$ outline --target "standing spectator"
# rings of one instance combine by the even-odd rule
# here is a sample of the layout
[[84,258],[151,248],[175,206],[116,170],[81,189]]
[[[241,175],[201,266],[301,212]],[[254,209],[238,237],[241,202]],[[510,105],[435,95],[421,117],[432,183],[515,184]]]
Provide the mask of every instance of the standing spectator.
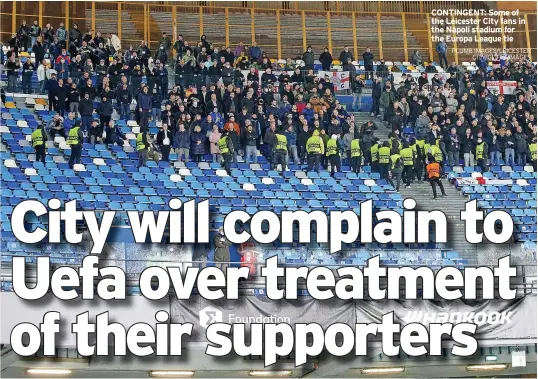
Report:
[[58,82],[58,86],[55,88],[54,93],[54,99],[56,103],[56,112],[58,112],[63,118],[68,107],[67,106],[68,89],[64,84],[64,80],[59,78]]
[[390,84],[387,84],[384,89],[380,97],[379,103],[381,107],[381,112],[383,115],[383,119],[384,121],[388,121],[388,117],[391,112],[393,105],[396,100],[396,98],[395,94],[392,90]]
[[139,124],[141,129],[139,130],[146,132],[149,126],[148,122],[148,118],[152,109],[152,97],[149,95],[147,86],[144,86],[142,92],[138,95],[137,102],[137,106],[139,113],[139,117],[140,121]]
[[195,126],[192,134],[191,135],[191,151],[193,158],[194,162],[201,162],[202,158],[205,153],[205,141],[206,137],[201,131],[201,129],[199,125]]
[[510,129],[508,129],[504,132],[504,136],[501,137],[504,150],[504,156],[505,164],[507,165],[514,166],[515,162],[515,149],[514,151],[515,143],[515,139],[512,134]]
[[305,163],[307,157],[307,153],[306,146],[307,142],[310,137],[310,134],[307,122],[305,121],[303,125],[302,125],[297,137],[297,145],[299,160],[299,164],[302,165]]
[[5,68],[7,72],[8,80],[7,92],[12,92],[14,93],[16,91],[18,74],[19,73],[20,63],[16,61],[15,56],[15,54],[12,54],[8,59],[5,65]]
[[191,143],[190,138],[190,134],[188,130],[186,130],[184,123],[180,123],[179,128],[174,137],[173,141],[173,145],[178,155],[178,159],[180,162],[183,155],[184,159],[184,163],[189,161],[190,145]]
[[62,23],[61,21],[60,26],[56,31],[55,35],[58,40],[60,44],[64,49],[66,48],[67,32],[66,30],[63,21]]
[[51,73],[51,75],[49,79],[47,79],[45,86],[45,90],[47,90],[48,94],[49,111],[56,110],[55,90],[58,86],[58,82],[56,79],[56,75],[55,73]]
[[366,73],[366,78],[373,78],[374,64],[374,56],[369,47],[368,47],[364,53],[363,54],[364,65],[364,69]]
[[179,61],[182,57],[184,55],[185,49],[185,42],[183,39],[183,38],[182,34],[179,34],[173,46],[173,48],[176,53],[176,59]]
[[155,121],[160,121],[161,119],[161,99],[162,101],[161,95],[156,87],[153,89],[152,102],[152,116]]
[[112,101],[105,95],[101,98],[101,102],[97,107],[96,111],[99,116],[100,120],[100,125],[103,126],[107,126],[110,121],[113,111]]
[[[29,34],[31,39],[32,52],[36,53],[33,47],[36,43],[38,37],[40,37],[41,33],[41,28],[38,24],[38,20],[34,20],[34,21],[29,30]],[[35,57],[36,58],[36,62],[40,62],[41,60],[42,59],[38,59],[37,53]]]
[[531,158],[531,161],[534,172],[538,171],[537,170],[537,159],[538,155],[537,140],[536,135],[532,140],[532,141],[529,145],[529,150]]
[[349,48],[348,46],[344,46],[344,50],[340,53],[339,59],[342,65],[348,62],[348,61],[353,62],[354,59],[353,54],[350,50],[349,52]]
[[169,163],[169,156],[171,148],[173,144],[173,137],[171,133],[168,129],[168,125],[165,123],[162,124],[162,130],[158,132],[157,137],[157,144],[161,150],[162,156],[162,160]]
[[43,44],[46,50],[47,50],[50,45],[54,42],[54,39],[55,35],[54,30],[51,24],[47,24],[44,29],[43,32]]
[[130,120],[130,107],[132,100],[131,91],[128,87],[128,83],[123,83],[116,93],[116,101],[118,106],[120,110],[120,115],[121,119],[126,121]]
[[314,67],[314,60],[315,60],[313,51],[311,46],[307,46],[307,51],[303,53],[302,57],[302,61],[303,59],[305,65],[304,69],[307,70],[313,69]]
[[[220,151],[218,145],[218,143],[222,135],[219,130],[217,125],[213,125],[212,130],[209,135],[210,148],[210,152],[212,155],[213,161],[214,163],[219,162],[220,162]],[[245,162],[248,163],[248,154],[245,159]]]
[[294,164],[298,164],[300,163],[298,155],[297,140],[297,134],[293,125],[289,125],[287,128],[286,132],[284,134],[286,138],[287,142],[288,152],[288,157],[292,157]]
[[448,68],[447,52],[448,48],[447,44],[445,42],[443,37],[441,37],[436,45],[436,51],[438,54],[439,58],[440,66],[444,68]]
[[352,111],[356,111],[359,112],[361,111],[362,99],[362,90],[364,86],[364,83],[360,75],[356,75],[355,79],[351,84],[352,95],[353,95]]
[[[78,48],[81,46],[82,42],[82,34],[78,28],[78,24],[74,23],[72,28],[69,31],[69,39],[70,43],[69,50],[72,56],[76,54]],[[95,46],[99,46],[98,42]]]
[[47,67],[45,59],[42,59],[37,69],[37,77],[39,85],[39,94],[44,94],[44,91],[47,78],[46,73]]
[[27,25],[26,20],[23,20],[22,23],[17,32],[18,35],[21,40],[22,44],[23,50],[26,50],[33,45],[31,43],[32,41],[30,37],[30,27]]
[[488,148],[489,158],[489,166],[496,166],[500,164],[501,154],[499,150],[499,146],[500,142],[498,137],[498,133],[493,125],[492,125],[490,129],[486,132],[484,138]]
[[474,136],[470,128],[466,128],[465,135],[462,140],[461,149],[463,153],[465,167],[474,167],[475,163],[474,158],[474,153],[476,148],[475,143]]
[[79,112],[81,116],[82,126],[82,130],[86,132],[89,128],[93,117],[93,101],[90,100],[88,93],[84,93],[84,98],[80,100],[79,107]]
[[42,37],[38,35],[35,39],[35,41],[32,45],[32,51],[35,55],[35,62],[42,62],[45,56],[45,48],[42,43]]
[[162,36],[159,41],[159,45],[162,45],[164,49],[167,53],[169,51],[172,45],[170,38],[168,37],[166,32],[164,32],[163,31]]
[[448,141],[448,146],[447,146],[449,166],[453,167],[459,164],[460,148],[461,143],[459,137],[456,133],[456,128],[452,126],[450,133]]
[[330,71],[333,60],[333,58],[330,52],[329,51],[328,47],[324,47],[324,52],[320,54],[319,59],[322,65],[322,70],[325,71]]
[[249,49],[249,54],[251,61],[251,63],[253,63],[259,60],[261,56],[261,49],[257,46],[257,42],[255,41],[254,41]]
[[419,50],[415,50],[412,55],[411,60],[411,62],[415,67],[420,66],[423,64],[422,58],[421,54]]
[[29,94],[32,93],[32,89],[31,82],[32,76],[35,70],[34,64],[32,63],[31,59],[27,59],[22,68],[22,89],[23,93]]
[[516,163],[520,166],[525,166],[527,158],[527,148],[528,146],[527,141],[528,137],[522,130],[521,126],[517,126],[516,131],[514,135],[515,143]]
[[259,137],[257,131],[253,127],[250,121],[251,120],[247,120],[246,125],[246,130],[242,133],[244,133],[243,137],[245,152],[245,160],[244,158],[245,163],[252,163],[257,164],[257,142]]
[[378,116],[380,113],[380,101],[382,93],[382,89],[381,78],[376,78],[373,84],[372,89],[372,103],[371,116]]

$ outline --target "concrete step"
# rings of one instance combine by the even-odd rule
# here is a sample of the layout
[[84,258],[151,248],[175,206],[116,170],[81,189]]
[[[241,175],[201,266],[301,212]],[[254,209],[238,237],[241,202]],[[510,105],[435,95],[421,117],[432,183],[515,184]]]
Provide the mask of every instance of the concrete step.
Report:
[[[433,199],[432,189],[430,184],[426,182],[418,183],[412,183],[410,188],[400,187],[400,193],[405,198],[413,198],[417,203],[416,209],[419,210],[429,211],[438,210],[443,212],[447,219],[448,230],[447,231],[447,247],[453,249],[459,253],[462,258],[466,259],[472,264],[477,263],[477,245],[473,245],[468,243],[465,238],[465,226],[464,222],[460,220],[460,212],[465,209],[466,198],[451,184],[445,178],[442,181],[447,196],[442,198],[438,187],[438,199]],[[372,117],[369,113],[362,112],[358,113],[354,113],[356,124],[360,125],[372,119],[377,127],[374,131],[374,135],[382,140],[388,140],[388,135],[391,131],[387,124],[378,117]]]

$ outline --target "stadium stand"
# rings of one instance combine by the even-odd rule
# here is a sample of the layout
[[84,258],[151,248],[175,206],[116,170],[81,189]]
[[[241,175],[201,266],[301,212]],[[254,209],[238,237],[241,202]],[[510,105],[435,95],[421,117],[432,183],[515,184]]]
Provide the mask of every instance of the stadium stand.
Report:
[[[421,182],[429,153],[435,155],[436,144],[443,171],[458,191],[447,188],[446,213],[456,212],[463,199],[479,200],[479,206],[486,210],[507,207],[516,221],[515,243],[536,243],[536,65],[529,60],[511,61],[509,56],[493,61],[483,58],[448,67],[421,59],[417,61],[398,53],[403,18],[379,15],[352,16],[331,14],[333,51],[342,51],[331,58],[331,72],[351,72],[343,87],[333,86],[335,80],[316,74],[323,69],[320,55],[325,44],[311,43],[316,53],[312,63],[293,29],[302,17],[292,12],[279,14],[279,44],[271,31],[276,21],[273,11],[255,14],[256,28],[268,31],[258,37],[260,52],[245,47],[246,58],[236,59],[242,47],[236,45],[251,36],[245,27],[231,36],[231,53],[219,48],[222,42],[212,31],[207,33],[213,44],[194,35],[192,25],[202,26],[195,13],[184,13],[173,34],[184,33],[185,40],[178,44],[162,34],[173,21],[170,11],[155,9],[150,16],[157,27],[151,30],[150,41],[159,39],[157,49],[131,43],[139,37],[137,10],[121,10],[121,24],[125,45],[119,50],[114,35],[116,26],[105,8],[85,12],[100,19],[101,36],[72,28],[66,33],[74,44],[42,34],[46,49],[31,43],[28,36],[32,29],[24,24],[2,50],[1,165],[2,204],[1,221],[4,234],[5,253],[48,254],[51,246],[25,247],[13,240],[9,218],[14,206],[24,199],[77,200],[82,210],[165,210],[170,198],[210,200],[214,231],[222,225],[223,216],[235,209],[245,209],[250,215],[262,210],[358,210],[359,202],[373,199],[375,210],[392,209],[401,213],[403,197],[418,196],[422,207],[429,207],[430,189]],[[324,246],[309,246],[305,253],[293,246],[266,246],[260,258],[276,254],[289,263],[360,264],[380,248],[384,264],[398,263],[443,265],[475,263],[474,253],[467,252],[458,227],[454,245],[350,245],[341,257],[331,257]],[[389,137],[392,155],[399,155],[404,141],[414,147],[412,162],[422,173],[405,173],[414,181],[410,188],[396,188],[398,158],[383,173],[371,158],[370,146]],[[337,148],[343,166],[332,176],[324,153],[322,172],[309,171],[304,160],[307,140],[300,135],[306,125],[308,138],[314,129],[325,130],[324,146],[333,135],[339,135]],[[227,173],[219,161],[216,141],[209,142],[213,125],[234,134],[234,149],[240,152]],[[90,120],[97,120],[95,131],[85,131],[80,164],[69,165],[72,148],[67,139],[72,126],[81,125],[85,130]],[[322,12],[304,20],[309,42],[327,40],[327,14]],[[502,104],[496,91],[488,92],[481,80],[517,80],[517,88]],[[277,134],[287,136],[289,163],[286,171],[272,162]],[[32,134],[39,126],[52,137],[45,141],[46,155],[44,162],[36,160]],[[254,125],[256,163],[246,162],[246,118]],[[140,167],[138,138],[147,131],[155,154]],[[353,172],[349,158],[352,139],[360,142],[363,164],[359,172]],[[172,151],[165,162],[161,133],[163,122],[169,125]],[[489,148],[476,166],[467,163],[465,154],[476,155],[480,137]],[[57,80],[76,85],[72,98],[58,99]],[[230,12],[229,21],[234,25],[248,25],[253,12]],[[345,52],[348,31],[356,21],[360,44]],[[83,103],[83,92],[90,92],[91,112],[82,115],[69,103]],[[204,26],[219,26],[224,13],[204,13]],[[407,47],[422,50],[415,33],[405,31]],[[149,112],[140,112],[143,87],[149,87]],[[185,146],[176,137],[179,123],[186,126],[188,138]],[[384,24],[381,40],[387,60],[380,59],[379,32],[375,25]],[[203,149],[196,149],[195,125],[204,129],[200,134]],[[217,113],[208,107],[211,92],[216,95]],[[127,92],[120,96],[122,87],[116,85],[122,77],[127,78]],[[63,113],[58,132],[53,130],[58,110]],[[505,150],[514,148],[512,162],[504,162]],[[277,46],[280,59],[263,55]],[[500,130],[512,129],[515,139],[498,134]],[[48,221],[34,218],[26,221],[36,227]],[[355,52],[372,46],[373,57]],[[87,71],[92,86],[88,87],[80,77]],[[220,62],[212,72],[212,61],[229,61],[231,68]],[[299,151],[300,163],[293,160],[292,147]],[[128,219],[120,214],[115,223],[123,226]],[[465,128],[472,128],[472,141],[466,139]],[[179,154],[190,148],[191,161]],[[71,251],[67,246],[60,259],[67,259]],[[434,93],[438,91],[444,102],[437,103]],[[288,115],[293,129],[286,135]],[[113,132],[118,139],[107,140],[106,134]],[[43,64],[35,61],[37,53],[45,59]],[[68,121],[68,110],[74,111],[74,120]],[[124,94],[127,111],[119,104]],[[263,73],[271,67],[277,75]],[[452,91],[456,103],[447,101]],[[457,129],[454,137],[449,133],[453,125]],[[209,94],[200,93],[204,84]],[[291,76],[279,75],[289,69]],[[167,118],[167,105],[173,107]],[[246,75],[251,67],[256,74]],[[108,129],[110,119],[114,128]]]

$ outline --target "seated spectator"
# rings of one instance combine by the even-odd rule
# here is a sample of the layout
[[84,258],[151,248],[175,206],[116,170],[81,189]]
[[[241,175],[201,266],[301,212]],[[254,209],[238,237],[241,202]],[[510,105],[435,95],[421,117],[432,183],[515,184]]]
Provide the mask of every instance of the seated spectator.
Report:
[[122,133],[120,127],[112,120],[110,120],[106,126],[105,131],[106,133],[105,144],[116,144],[120,146],[123,146],[125,141],[127,140],[125,134]]
[[54,141],[54,140],[56,136],[60,136],[64,138],[65,140],[67,137],[66,132],[64,126],[64,119],[58,114],[56,114],[51,120],[48,125],[48,129],[47,127],[49,138]]
[[88,136],[89,142],[90,144],[94,145],[98,143],[102,143],[103,127],[99,124],[99,120],[93,119],[91,123],[90,128],[88,131]]

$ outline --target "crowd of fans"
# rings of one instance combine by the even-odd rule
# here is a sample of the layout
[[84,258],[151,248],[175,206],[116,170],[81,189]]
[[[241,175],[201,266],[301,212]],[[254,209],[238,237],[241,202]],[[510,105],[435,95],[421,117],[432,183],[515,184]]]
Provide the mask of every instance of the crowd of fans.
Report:
[[[310,46],[297,62],[288,59],[278,76],[273,73],[274,63],[258,45],[217,48],[203,36],[191,46],[180,34],[174,42],[164,32],[157,48],[152,52],[143,40],[137,48],[130,46],[123,51],[117,36],[90,31],[82,35],[75,23],[68,32],[62,23],[56,31],[49,24],[42,30],[36,22],[30,26],[24,22],[11,40],[4,67],[8,76],[8,92],[16,91],[18,72],[22,69],[22,90],[29,93],[32,74],[36,70],[40,92],[48,95],[48,106],[58,114],[49,125],[41,125],[41,140],[62,136],[72,145],[91,143],[122,144],[126,137],[117,125],[117,120],[136,120],[140,128],[136,146],[141,166],[149,159],[168,161],[174,150],[182,161],[199,161],[211,153],[214,162],[222,161],[226,169],[241,156],[246,163],[257,163],[259,149],[275,169],[286,170],[288,163],[300,165],[308,164],[308,170],[330,169],[332,174],[347,167],[357,173],[366,164],[399,189],[401,180],[407,185],[428,178],[427,164],[437,162],[442,176],[443,164],[473,166],[477,165],[484,171],[501,163],[521,166],[531,163],[536,171],[536,65],[529,60],[507,61],[500,67],[490,65],[484,57],[478,58],[475,72],[464,71],[454,63],[447,65],[448,79],[438,74],[428,80],[431,65],[419,79],[409,74],[397,86],[388,66],[381,60],[374,71],[374,54],[368,49],[363,53],[364,71],[358,72],[352,63],[354,57],[347,47],[340,53],[339,62],[343,70],[352,71],[351,93],[353,97],[352,112],[359,109],[364,91],[372,95],[371,117],[379,116],[388,123],[387,140],[381,141],[373,135],[377,125],[372,121],[359,125],[336,97],[330,77],[318,77],[313,69],[315,57]],[[518,84],[512,95],[502,95],[488,91],[487,80],[513,80]],[[333,58],[326,48],[318,58],[324,70],[332,69]],[[35,61],[30,59],[21,65],[17,55],[28,48],[35,54]],[[71,165],[81,158],[79,151],[71,157]],[[436,48],[441,58],[443,46]]]

